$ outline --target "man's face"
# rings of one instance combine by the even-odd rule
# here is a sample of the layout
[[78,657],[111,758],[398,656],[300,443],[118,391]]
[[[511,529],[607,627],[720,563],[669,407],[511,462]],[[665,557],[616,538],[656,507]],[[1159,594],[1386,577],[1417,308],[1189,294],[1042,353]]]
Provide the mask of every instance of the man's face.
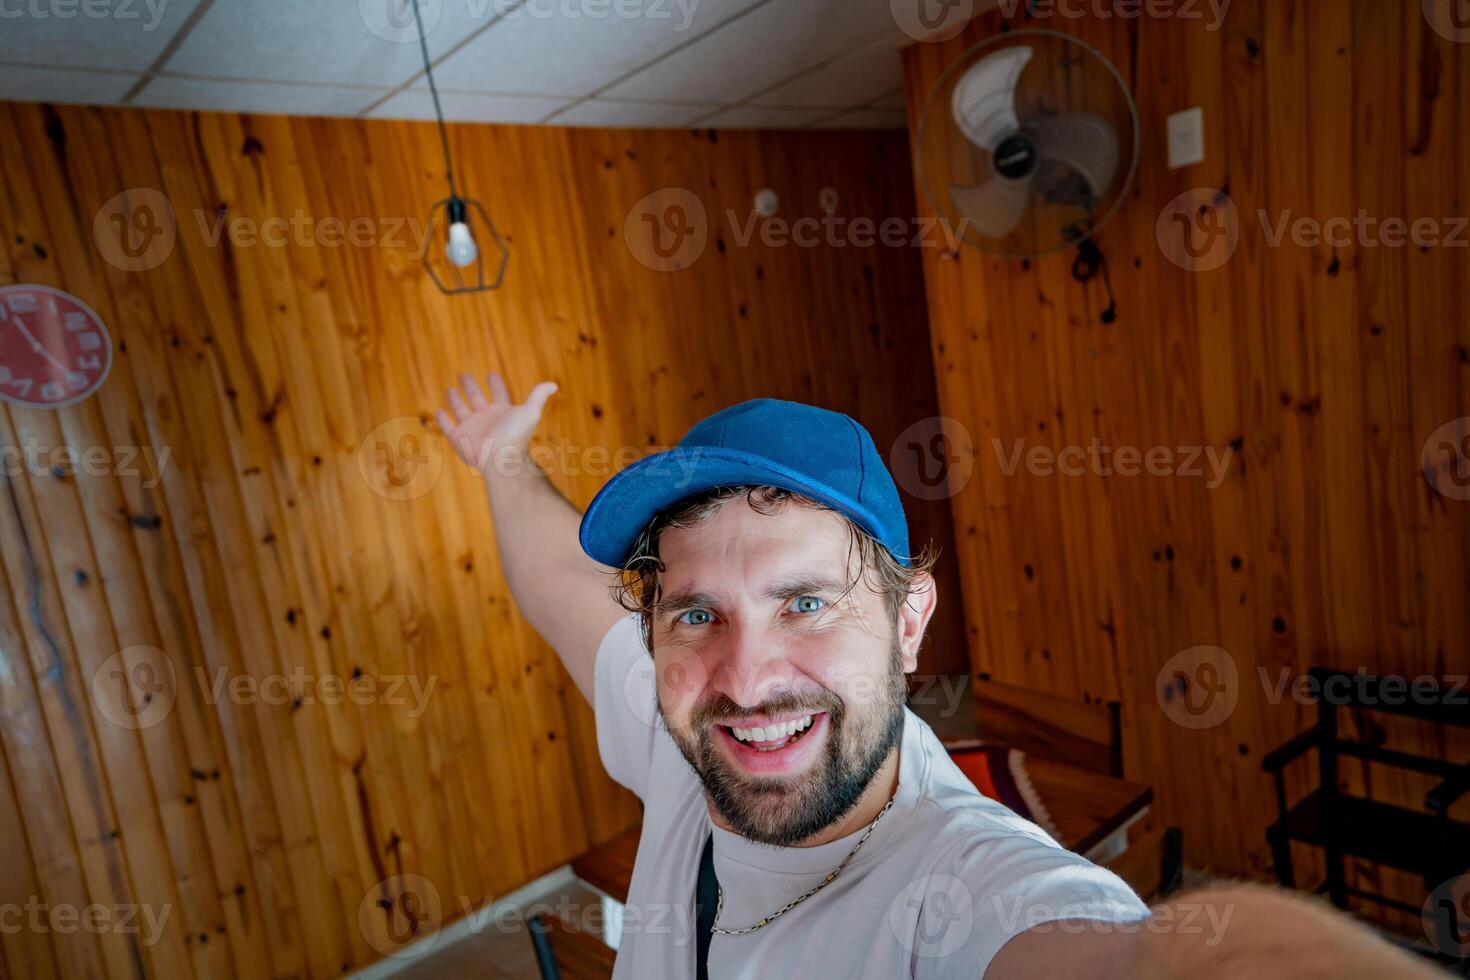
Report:
[[701,777],[717,810],[735,831],[751,839],[784,846],[800,843],[840,819],[854,804],[897,743],[902,731],[906,672],[914,670],[917,646],[912,623],[899,630],[891,620],[885,598],[872,591],[844,520],[834,512],[788,503],[772,514],[757,513],[743,496],[730,499],[701,527],[666,529],[660,540],[663,598],[654,612],[651,632],[660,712],[683,755]]

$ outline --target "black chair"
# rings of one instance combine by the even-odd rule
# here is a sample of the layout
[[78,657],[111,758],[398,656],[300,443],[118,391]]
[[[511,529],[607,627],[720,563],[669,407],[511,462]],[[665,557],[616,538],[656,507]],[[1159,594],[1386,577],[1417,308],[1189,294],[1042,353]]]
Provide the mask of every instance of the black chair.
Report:
[[[1470,869],[1470,824],[1450,819],[1449,808],[1470,788],[1470,765],[1387,749],[1377,740],[1351,740],[1340,736],[1339,708],[1388,713],[1438,724],[1470,727],[1470,693],[1455,686],[1313,668],[1308,672],[1317,694],[1318,718],[1316,726],[1297,735],[1264,757],[1262,767],[1273,775],[1280,816],[1266,831],[1282,886],[1296,887],[1290,844],[1295,841],[1322,849],[1327,877],[1317,891],[1327,893],[1334,904],[1347,910],[1349,895],[1419,915],[1423,908],[1347,885],[1343,859],[1352,857],[1411,873],[1423,880],[1429,893]],[[1346,756],[1420,773],[1442,780],[1426,794],[1423,812],[1341,792],[1339,785],[1339,759]],[[1435,922],[1440,959],[1465,965],[1466,925],[1461,925],[1452,901],[1437,902]],[[1288,805],[1283,769],[1314,747],[1318,752],[1318,787],[1293,805]]]

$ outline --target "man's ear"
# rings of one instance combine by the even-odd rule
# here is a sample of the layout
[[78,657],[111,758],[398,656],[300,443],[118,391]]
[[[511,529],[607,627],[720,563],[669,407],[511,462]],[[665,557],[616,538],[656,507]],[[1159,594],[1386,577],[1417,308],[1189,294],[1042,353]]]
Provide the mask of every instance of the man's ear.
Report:
[[928,624],[937,606],[937,583],[928,571],[916,574],[911,583],[910,591],[898,611],[897,638],[902,655],[902,665],[904,673],[911,673],[916,670],[919,650]]

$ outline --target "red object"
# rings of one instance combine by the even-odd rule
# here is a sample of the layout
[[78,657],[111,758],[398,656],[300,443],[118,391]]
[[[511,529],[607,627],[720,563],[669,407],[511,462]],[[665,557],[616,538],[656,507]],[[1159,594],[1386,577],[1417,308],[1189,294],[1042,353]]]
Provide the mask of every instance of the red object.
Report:
[[96,392],[107,376],[112,364],[112,344],[107,329],[95,312],[78,298],[54,288],[35,284],[17,284],[0,287],[0,399],[25,407],[58,408],[76,404]]
[[945,746],[950,758],[981,794],[1004,805],[1018,815],[1037,824],[1056,840],[1062,841],[1060,831],[1036,789],[1027,770],[1025,753],[1003,745],[971,739],[949,741]]

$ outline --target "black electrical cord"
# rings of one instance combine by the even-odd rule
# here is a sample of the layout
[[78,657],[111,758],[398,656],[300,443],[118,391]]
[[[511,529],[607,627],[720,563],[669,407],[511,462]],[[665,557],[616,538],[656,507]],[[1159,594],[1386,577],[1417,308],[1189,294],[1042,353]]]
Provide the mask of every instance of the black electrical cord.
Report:
[[[447,126],[428,51],[426,33],[418,0],[407,0],[413,5],[415,21],[418,31],[425,75],[429,83],[444,159],[450,197],[435,204],[433,214],[437,215],[438,208],[444,205],[448,219],[451,245],[455,242],[455,225],[468,225],[470,206],[478,212],[498,253],[498,261],[493,281],[486,283],[484,269],[484,253],[477,250],[471,262],[475,268],[475,282],[465,284],[462,268],[451,259],[449,263],[451,284],[447,284],[436,270],[426,247],[422,255],[422,264],[438,288],[448,294],[485,291],[499,288],[503,279],[509,250],[496,230],[493,222],[478,202],[459,195],[454,172]],[[520,7],[525,0],[518,0],[513,6]],[[431,229],[436,218],[431,216]]]
[[422,56],[435,110],[445,161],[451,200],[456,202],[459,198],[456,189],[446,125],[431,67],[425,32],[419,7],[419,0],[411,0],[419,34]]
[[1116,321],[1116,305],[1105,258],[1091,238],[1085,238],[1078,244],[1078,252],[1072,267],[1072,274],[1075,280],[1081,283],[1086,283],[1095,277],[1100,270],[1102,274],[1105,288],[1110,303],[1100,314],[1101,323],[1110,324]]

